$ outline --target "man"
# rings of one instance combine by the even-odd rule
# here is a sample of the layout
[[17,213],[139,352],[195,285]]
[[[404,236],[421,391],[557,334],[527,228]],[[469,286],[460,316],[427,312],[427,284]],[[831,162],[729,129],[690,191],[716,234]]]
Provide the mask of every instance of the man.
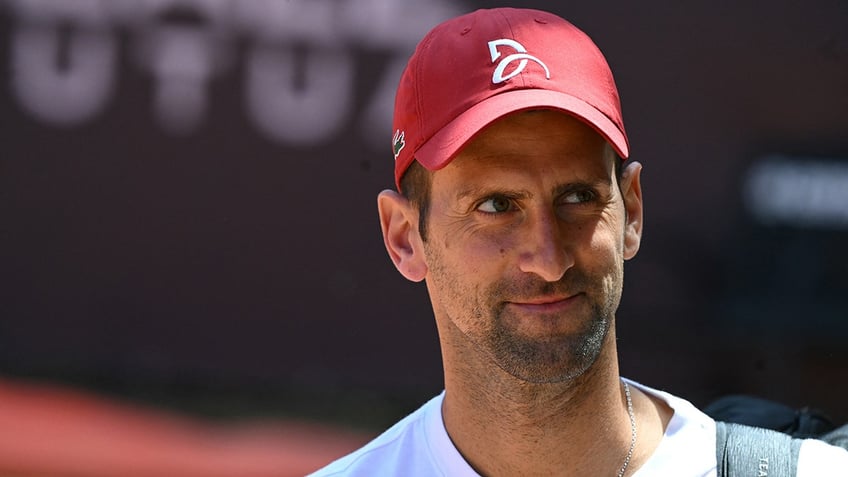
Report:
[[[716,476],[716,423],[684,400],[619,377],[614,318],[622,290],[623,264],[639,250],[643,219],[639,162],[621,163],[630,154],[613,77],[602,54],[586,35],[556,15],[534,10],[496,9],[478,11],[440,24],[421,41],[402,76],[396,100],[393,139],[397,191],[381,192],[378,205],[386,249],[397,268],[408,280],[427,282],[443,353],[445,391],[361,449],[321,470],[316,475],[397,476],[522,476]],[[848,467],[848,452],[811,440],[802,446],[799,476],[822,475],[836,463]]]

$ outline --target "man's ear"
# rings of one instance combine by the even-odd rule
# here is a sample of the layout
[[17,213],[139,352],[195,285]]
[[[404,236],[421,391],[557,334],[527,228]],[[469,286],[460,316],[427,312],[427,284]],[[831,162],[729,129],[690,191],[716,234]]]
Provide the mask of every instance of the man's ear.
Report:
[[408,200],[397,192],[392,190],[385,190],[378,195],[378,209],[384,241],[389,256],[400,273],[409,280],[419,282],[424,279],[428,271],[424,255],[423,243],[418,232],[418,212]]
[[632,162],[625,167],[624,171],[622,171],[621,188],[626,213],[625,218],[624,243],[624,258],[628,260],[634,257],[637,253],[640,247],[643,224],[643,204],[640,178],[642,166],[639,162]]

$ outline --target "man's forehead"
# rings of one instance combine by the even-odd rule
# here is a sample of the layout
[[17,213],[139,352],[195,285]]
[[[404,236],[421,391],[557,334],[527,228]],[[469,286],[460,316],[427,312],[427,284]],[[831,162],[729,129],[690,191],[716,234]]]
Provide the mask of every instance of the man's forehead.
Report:
[[487,147],[483,148],[470,148],[465,150],[443,169],[432,172],[438,176],[441,172],[468,174],[473,178],[478,175],[521,174],[529,175],[544,174],[566,174],[575,176],[596,177],[607,176],[609,172],[614,170],[616,163],[620,161],[612,148],[604,142],[593,147],[565,148],[550,147],[541,149],[529,148],[507,149]]
[[540,190],[547,190],[553,193],[577,185],[589,187],[605,187],[611,185],[614,180],[615,170],[613,162],[618,160],[613,151],[609,153],[578,158],[525,156],[508,153],[495,153],[484,155],[467,154],[460,157],[443,169],[432,173],[433,186],[457,198],[461,198],[500,191],[516,195],[532,195]]
[[[513,113],[493,121],[458,152],[454,159],[441,169],[431,172],[432,185],[453,196],[461,188],[463,196],[472,195],[470,191],[477,187],[497,188],[506,187],[506,183],[525,177],[529,179],[543,177],[556,178],[557,182],[574,182],[591,183],[609,180],[614,173],[615,163],[619,161],[614,150],[600,134],[580,120],[568,114],[557,111],[537,109]],[[549,180],[546,187],[553,187]]]

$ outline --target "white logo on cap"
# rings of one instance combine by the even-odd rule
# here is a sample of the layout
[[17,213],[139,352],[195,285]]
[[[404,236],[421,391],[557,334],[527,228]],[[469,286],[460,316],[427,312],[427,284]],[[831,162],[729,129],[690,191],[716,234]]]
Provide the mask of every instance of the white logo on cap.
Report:
[[[501,83],[521,73],[528,63],[528,60],[532,60],[542,66],[546,73],[546,78],[550,80],[550,72],[547,66],[539,59],[527,53],[527,49],[517,41],[510,39],[499,39],[488,42],[489,49],[493,63],[501,56],[501,52],[497,50],[499,46],[505,46],[510,47],[518,52],[507,56],[500,61],[493,74],[492,81],[495,85]],[[514,70],[505,76],[503,74],[509,64],[520,59],[520,62]]]

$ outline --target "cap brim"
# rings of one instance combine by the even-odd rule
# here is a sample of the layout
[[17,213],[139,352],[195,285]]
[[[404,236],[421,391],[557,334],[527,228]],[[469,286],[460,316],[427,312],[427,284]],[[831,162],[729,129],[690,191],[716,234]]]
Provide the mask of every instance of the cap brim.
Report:
[[415,156],[417,160],[429,170],[437,170],[446,166],[466,143],[487,126],[498,119],[511,113],[532,109],[549,109],[561,111],[572,115],[585,122],[605,138],[622,159],[629,157],[629,145],[626,137],[613,121],[594,107],[579,99],[563,93],[548,90],[534,89],[514,90],[493,96],[475,105],[450,122],[417,150]]

